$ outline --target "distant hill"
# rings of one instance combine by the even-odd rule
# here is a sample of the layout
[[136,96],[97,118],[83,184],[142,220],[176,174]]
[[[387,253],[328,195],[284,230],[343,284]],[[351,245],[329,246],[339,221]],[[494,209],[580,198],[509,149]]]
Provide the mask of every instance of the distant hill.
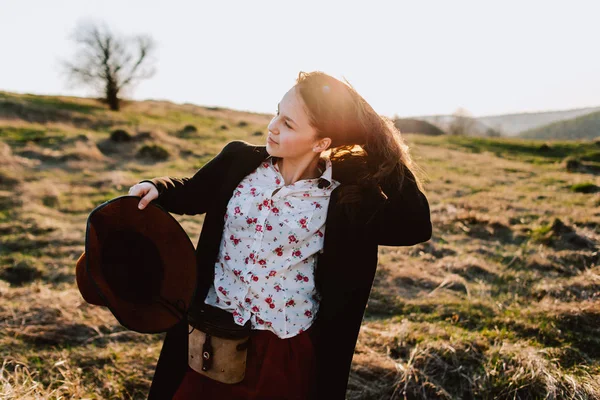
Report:
[[[414,117],[411,119],[425,121],[436,126],[442,130],[447,133],[451,131],[451,126],[453,121],[455,117],[451,115],[435,115],[431,116],[422,116]],[[486,136],[488,131],[489,131],[490,127],[482,123],[475,118],[471,118],[465,117],[465,121],[469,126],[469,135],[474,136]]]
[[[530,130],[543,127],[561,121],[570,120],[582,116],[591,114],[600,111],[600,107],[589,107],[585,108],[557,111],[522,113],[475,117],[476,122],[474,129],[476,135],[485,135],[486,130],[490,128],[501,133],[504,136],[517,136],[521,133]],[[446,131],[453,119],[453,115],[432,115],[428,116],[416,116],[411,118],[427,121],[437,126]],[[569,135],[559,136],[562,138],[570,138]]]
[[560,121],[572,119],[581,116],[600,111],[600,107],[590,107],[586,108],[558,111],[511,114],[492,116],[477,117],[477,120],[487,125],[500,131],[507,136],[516,136],[525,131],[530,130]]
[[600,111],[589,114],[583,115],[572,119],[555,122],[551,124],[522,132],[519,136],[525,138],[552,139],[592,139],[600,137]]
[[399,129],[401,133],[419,133],[436,136],[439,135],[443,135],[445,132],[438,127],[426,121],[419,120],[415,119],[403,119],[399,118],[394,120],[394,125]]

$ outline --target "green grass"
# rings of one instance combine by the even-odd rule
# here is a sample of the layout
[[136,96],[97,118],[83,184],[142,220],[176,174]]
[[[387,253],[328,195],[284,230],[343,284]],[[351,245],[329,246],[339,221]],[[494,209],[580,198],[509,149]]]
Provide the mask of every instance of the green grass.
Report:
[[65,140],[66,134],[53,134],[45,130],[25,128],[7,127],[0,127],[0,139],[1,139],[13,147],[20,147],[25,146],[29,141],[43,147],[53,147]]
[[471,137],[459,135],[442,135],[444,136],[415,138],[416,143],[423,143],[468,151],[474,153],[490,152],[499,157],[521,160],[535,164],[545,164],[559,162],[568,157],[575,157],[582,160],[600,164],[600,152],[597,145],[592,141],[549,141],[545,142],[537,140],[508,138],[491,138]]
[[4,102],[4,104],[12,105],[13,104],[22,104],[31,108],[50,111],[54,110],[59,111],[69,111],[86,114],[92,114],[99,111],[104,111],[106,108],[99,102],[95,105],[83,104],[75,98],[68,100],[51,96],[45,96],[26,94],[16,94],[0,91],[0,108]]
[[48,109],[63,110],[72,111],[80,113],[92,115],[97,112],[104,112],[105,107],[100,104],[96,106],[88,105],[75,102],[66,101],[51,97],[46,97],[33,96],[24,98],[31,104],[38,105]]
[[552,227],[551,224],[547,224],[535,228],[531,230],[531,236],[532,240],[539,242],[545,242],[546,240],[547,235],[552,231]]

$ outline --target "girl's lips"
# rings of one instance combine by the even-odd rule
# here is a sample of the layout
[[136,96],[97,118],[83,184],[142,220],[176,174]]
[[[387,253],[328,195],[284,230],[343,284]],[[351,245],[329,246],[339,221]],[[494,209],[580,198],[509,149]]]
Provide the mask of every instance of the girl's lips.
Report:
[[273,143],[277,144],[277,142],[275,142],[275,141],[270,138],[272,137],[268,137],[268,140]]

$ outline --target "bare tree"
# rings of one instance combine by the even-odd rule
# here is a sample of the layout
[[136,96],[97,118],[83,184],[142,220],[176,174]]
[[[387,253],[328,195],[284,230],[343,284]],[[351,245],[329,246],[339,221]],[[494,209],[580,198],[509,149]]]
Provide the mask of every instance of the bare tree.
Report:
[[467,135],[471,134],[475,127],[475,121],[472,115],[466,110],[462,108],[458,108],[453,114],[453,118],[448,127],[448,133],[452,135]]
[[120,96],[122,92],[141,80],[150,78],[155,74],[155,68],[151,65],[155,46],[154,40],[149,35],[139,35],[131,37],[122,37],[117,35],[104,24],[87,22],[78,24],[72,37],[77,46],[77,51],[73,62],[63,62],[63,66],[71,84],[77,85],[81,84],[92,87],[101,93],[111,110],[118,111],[120,107]]

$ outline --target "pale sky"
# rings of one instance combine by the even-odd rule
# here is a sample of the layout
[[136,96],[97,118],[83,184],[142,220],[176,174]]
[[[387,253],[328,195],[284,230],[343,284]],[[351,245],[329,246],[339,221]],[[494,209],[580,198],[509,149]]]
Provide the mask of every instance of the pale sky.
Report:
[[89,90],[68,88],[60,73],[59,60],[71,58],[75,48],[69,37],[79,20],[90,18],[107,23],[114,31],[127,35],[150,34],[157,43],[156,76],[139,84],[131,94],[134,99],[161,99],[260,112],[274,113],[281,97],[294,83],[299,71],[321,70],[341,79],[346,78],[379,113],[390,116],[450,114],[461,106],[476,116],[568,109],[600,105],[600,1],[555,0],[401,1],[270,1],[252,0],[234,1],[218,0],[202,1],[107,0],[97,1],[0,0],[0,90],[38,94],[93,95]]

